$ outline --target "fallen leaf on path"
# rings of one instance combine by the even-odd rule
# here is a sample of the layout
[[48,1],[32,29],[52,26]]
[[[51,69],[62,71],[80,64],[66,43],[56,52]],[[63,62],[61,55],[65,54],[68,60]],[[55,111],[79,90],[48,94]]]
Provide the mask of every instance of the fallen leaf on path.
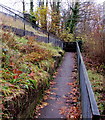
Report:
[[53,100],[57,99],[54,97],[49,97],[49,99]]
[[45,100],[49,99],[49,97],[50,96],[46,95],[42,98]]
[[48,105],[50,104],[46,102],[42,102],[42,105],[40,105],[44,107]]
[[51,90],[46,90],[45,93],[50,94],[51,92]]
[[73,92],[77,92],[77,89],[73,88],[72,90]]
[[67,85],[73,85],[73,83],[67,83]]
[[54,92],[50,92],[51,95],[56,95],[56,93]]
[[54,78],[56,78],[55,74],[53,77]]
[[69,97],[64,95],[63,94],[63,98],[67,99]]
[[54,90],[58,90],[58,88],[51,88]]
[[64,103],[62,102],[64,101],[58,101],[55,103],[60,104]]
[[55,85],[57,83],[55,82],[50,82],[50,85]]
[[63,115],[61,114],[65,115],[67,108],[68,107],[64,106],[59,110],[59,114],[60,114]]

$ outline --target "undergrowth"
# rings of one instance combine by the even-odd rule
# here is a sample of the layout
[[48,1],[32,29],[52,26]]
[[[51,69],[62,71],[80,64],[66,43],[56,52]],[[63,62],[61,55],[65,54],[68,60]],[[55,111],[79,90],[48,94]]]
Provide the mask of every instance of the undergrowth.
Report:
[[1,81],[1,91],[3,100],[4,102],[7,97],[12,96],[20,93],[24,93],[24,91],[30,89],[30,88],[34,89],[38,89],[38,86],[45,84],[48,85],[49,83],[50,76],[51,72],[51,70],[54,70],[54,65],[56,61],[53,57],[54,56],[60,56],[62,55],[58,53],[64,52],[58,47],[54,47],[51,43],[47,44],[42,42],[37,42],[34,37],[28,37],[30,36],[20,38],[20,37],[15,36],[13,33],[9,32],[10,31],[5,32],[2,30],[0,30],[0,40],[2,44],[2,54],[0,58],[1,62],[1,67],[0,71],[1,77],[0,83]]
[[[1,81],[0,79],[1,85],[1,90],[0,90],[2,94],[2,101],[0,101],[1,107],[2,110],[5,111],[5,106],[4,108],[3,104],[5,101],[13,96],[15,97],[16,96],[20,94],[23,94],[30,89],[36,90],[41,86],[49,86],[49,82],[51,78],[52,71],[54,71],[55,67],[56,59],[55,61],[54,56],[61,56],[61,52],[63,55],[63,51],[58,47],[54,47],[51,43],[47,44],[43,42],[37,42],[35,39],[35,37],[25,36],[27,37],[18,37],[9,31],[5,32],[7,31],[0,30],[0,40],[2,44],[1,47],[2,47],[1,58],[0,56],[1,64],[0,73]],[[0,114],[4,116],[6,118],[9,116],[1,111]]]
[[104,114],[105,112],[105,88],[104,84],[105,76],[101,75],[102,74],[95,72],[97,71],[89,70],[88,71],[89,79],[90,79],[92,86],[95,96],[99,110],[101,114]]

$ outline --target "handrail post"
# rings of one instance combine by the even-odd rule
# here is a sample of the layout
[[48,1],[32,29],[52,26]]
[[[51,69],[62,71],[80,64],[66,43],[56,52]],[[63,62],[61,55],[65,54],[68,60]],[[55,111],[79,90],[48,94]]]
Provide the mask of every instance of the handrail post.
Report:
[[48,44],[49,42],[49,31],[48,33]]

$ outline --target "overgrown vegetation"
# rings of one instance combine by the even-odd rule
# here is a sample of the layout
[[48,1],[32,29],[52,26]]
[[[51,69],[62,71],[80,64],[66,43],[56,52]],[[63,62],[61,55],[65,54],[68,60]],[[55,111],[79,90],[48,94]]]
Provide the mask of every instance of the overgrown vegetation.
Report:
[[102,21],[104,20],[104,16],[102,16],[102,12],[103,6],[101,5],[96,5],[95,3],[91,2],[82,2],[79,10],[80,16],[81,14],[80,20],[77,25],[76,31],[75,32],[78,37],[80,37],[83,42],[83,50],[84,60],[86,65],[89,70],[88,71],[89,76],[93,89],[99,109],[101,114],[105,114],[105,100],[104,95],[105,91],[105,44],[104,40],[105,36],[104,37],[105,32],[104,29],[104,25]]
[[38,89],[39,86],[44,86],[44,84],[48,86],[49,85],[49,81],[52,73],[54,71],[56,59],[55,61],[54,56],[60,56],[62,55],[58,53],[62,53],[63,55],[63,51],[60,48],[56,47],[55,47],[51,44],[50,43],[48,44],[41,42],[36,42],[34,37],[28,37],[30,36],[20,38],[20,37],[15,36],[14,34],[9,31],[4,32],[3,30],[0,30],[0,39],[2,43],[2,54],[0,58],[1,60],[1,68],[0,72],[1,76],[1,80],[0,80],[2,87],[1,89],[3,101],[12,96],[15,96],[25,92],[27,90],[31,88],[32,89]]
[[74,34],[69,32],[69,28],[68,30],[65,30],[60,33],[60,39],[66,42],[71,42],[76,41],[75,38]]
[[98,106],[100,113],[103,114],[105,113],[105,87],[103,83],[105,78],[105,76],[104,76],[99,73],[94,72],[96,71],[88,70],[89,79],[90,79],[92,86],[95,96]]
[[[48,81],[49,75],[49,71],[50,67],[54,68],[54,59],[51,57],[55,55],[61,55],[58,53],[60,50],[60,48],[54,48],[51,44],[41,43],[36,42],[33,37],[27,37],[28,39],[24,38],[26,37],[20,38],[16,36],[12,33],[1,31],[0,32],[0,38],[2,41],[2,54],[1,58],[2,62],[2,72],[1,70],[2,75],[3,83],[8,82],[15,85],[14,86],[14,87],[27,88],[28,90],[28,87],[37,87],[38,83],[40,83],[40,80],[44,81]],[[3,93],[5,93],[4,96],[8,95],[9,94],[8,87],[7,85],[7,89],[5,89]]]
[[81,15],[80,22],[78,22],[77,30],[76,32],[79,37],[83,40],[84,45],[84,49],[87,54],[87,56],[89,56],[93,61],[97,60],[101,63],[100,65],[104,64],[103,68],[105,65],[105,47],[104,36],[105,38],[104,33],[105,35],[103,20],[104,20],[104,16],[101,15],[102,13],[103,6],[99,6],[94,4],[95,3],[89,2],[85,2],[81,4],[82,8],[80,10]]

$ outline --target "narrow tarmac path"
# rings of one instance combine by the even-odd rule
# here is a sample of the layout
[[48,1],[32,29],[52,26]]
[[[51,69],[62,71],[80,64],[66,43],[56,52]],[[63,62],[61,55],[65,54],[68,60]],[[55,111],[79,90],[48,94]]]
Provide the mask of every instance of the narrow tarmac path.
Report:
[[72,87],[67,84],[70,83],[74,82],[74,81],[71,76],[72,76],[72,72],[74,68],[75,59],[74,58],[74,53],[66,52],[63,59],[61,66],[58,68],[58,72],[54,80],[54,82],[55,84],[51,87],[50,96],[51,99],[47,99],[46,102],[49,104],[40,110],[40,114],[39,118],[65,118],[67,117],[61,114],[60,113],[60,109],[66,106],[67,106],[67,101],[66,103],[65,97],[67,97],[69,92],[70,92],[72,88],[70,88]]

